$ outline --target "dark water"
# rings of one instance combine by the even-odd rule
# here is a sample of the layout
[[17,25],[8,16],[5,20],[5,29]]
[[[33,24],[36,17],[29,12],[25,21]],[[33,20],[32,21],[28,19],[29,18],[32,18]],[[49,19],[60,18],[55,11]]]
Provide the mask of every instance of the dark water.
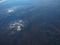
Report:
[[[0,2],[0,45],[60,45],[60,0],[9,0],[11,1],[7,0],[4,2]],[[18,20],[24,20],[25,23],[26,21],[25,26],[26,24],[25,28],[21,29],[23,30],[19,32],[15,31],[14,30],[14,34],[11,34],[11,33],[14,29],[9,30],[8,27],[9,29],[9,24],[12,24],[10,23]],[[9,9],[13,9],[15,11],[9,12],[8,12]]]

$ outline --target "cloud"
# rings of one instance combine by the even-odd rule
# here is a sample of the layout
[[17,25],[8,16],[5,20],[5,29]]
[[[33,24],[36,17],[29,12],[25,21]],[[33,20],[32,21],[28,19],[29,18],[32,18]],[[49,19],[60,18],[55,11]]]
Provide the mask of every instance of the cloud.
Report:
[[15,22],[11,24],[10,23],[10,27],[9,25],[10,29],[15,29],[17,31],[21,31],[22,28],[20,27],[24,27],[24,23],[23,25],[24,22],[21,20],[17,21],[19,22]]
[[14,12],[14,10],[13,9],[9,9],[8,12],[9,13]]
[[13,6],[15,7],[8,8],[7,11],[9,13],[11,13],[15,11],[20,7],[17,6]]

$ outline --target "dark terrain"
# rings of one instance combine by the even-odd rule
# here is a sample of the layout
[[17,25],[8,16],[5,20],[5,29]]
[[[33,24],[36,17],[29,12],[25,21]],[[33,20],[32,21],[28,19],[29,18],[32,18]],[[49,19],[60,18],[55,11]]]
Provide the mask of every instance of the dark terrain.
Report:
[[[60,45],[60,0],[33,0],[29,1],[31,0],[27,1],[17,1],[19,0],[15,1],[17,0],[13,1],[15,0],[11,1],[13,0],[5,2],[4,3],[0,3],[0,45]],[[12,22],[16,21],[17,20],[21,20],[21,19],[25,21],[26,23],[27,21],[26,25],[28,25],[23,29],[21,30],[23,31],[17,32],[17,31],[13,34],[11,34],[12,30],[11,31],[7,28],[9,28],[9,24]],[[16,9],[17,10],[11,13],[7,13],[7,9],[14,7],[14,6],[18,6],[20,8]]]

